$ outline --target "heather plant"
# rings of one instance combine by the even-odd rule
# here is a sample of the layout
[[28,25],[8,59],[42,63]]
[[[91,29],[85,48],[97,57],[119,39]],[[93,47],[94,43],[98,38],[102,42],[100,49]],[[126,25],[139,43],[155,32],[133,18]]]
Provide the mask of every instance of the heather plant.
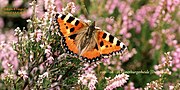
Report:
[[[12,1],[4,0],[0,5],[0,31],[0,90],[4,90],[35,89],[35,90],[48,89],[67,90],[71,89],[80,90],[111,90],[115,89],[120,90],[165,90],[180,90],[180,43],[180,24],[179,20],[180,10],[180,0],[76,0],[39,0],[30,2],[26,2],[22,0],[16,0]],[[73,57],[68,56],[63,50],[61,46],[61,38],[62,38],[55,22],[55,14],[59,12],[68,12],[86,22],[90,22],[95,21],[99,27],[115,36],[128,46],[128,50],[122,55],[104,59],[95,63],[87,63]],[[15,12],[10,8],[16,8],[17,13],[10,15],[10,13]],[[27,9],[20,13],[22,7]],[[20,16],[21,20],[18,20]]]

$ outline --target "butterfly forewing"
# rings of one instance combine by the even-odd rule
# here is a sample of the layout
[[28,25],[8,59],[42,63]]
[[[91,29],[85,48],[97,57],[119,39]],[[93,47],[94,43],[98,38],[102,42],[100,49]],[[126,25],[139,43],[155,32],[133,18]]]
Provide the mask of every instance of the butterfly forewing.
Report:
[[103,31],[99,31],[97,32],[98,34],[98,44],[100,48],[99,47],[101,55],[106,58],[107,57],[109,57],[111,55],[115,55],[122,54],[127,48],[124,43],[123,43],[115,37],[110,34],[110,33]]
[[79,32],[81,30],[86,27],[87,27],[87,25],[78,19],[74,17],[70,14],[70,13],[66,15],[62,14],[56,14],[56,21],[58,24],[60,30],[61,36],[65,36],[64,37],[72,35]]
[[66,53],[67,53],[73,56],[77,56],[78,58],[78,51],[79,53],[78,49],[77,44],[76,45],[75,40],[78,34],[79,31],[80,33],[80,30],[84,30],[82,29],[86,27],[86,24],[83,23],[78,19],[74,17],[70,14],[64,15],[66,14],[56,14],[56,22],[58,25],[60,33],[62,37],[62,41],[61,39],[62,46],[65,52]]

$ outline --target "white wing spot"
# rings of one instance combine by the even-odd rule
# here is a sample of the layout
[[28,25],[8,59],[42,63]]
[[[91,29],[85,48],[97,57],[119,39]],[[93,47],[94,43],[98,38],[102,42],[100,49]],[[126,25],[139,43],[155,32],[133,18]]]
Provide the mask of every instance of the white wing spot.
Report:
[[123,48],[124,43],[121,42],[120,45],[121,48]]

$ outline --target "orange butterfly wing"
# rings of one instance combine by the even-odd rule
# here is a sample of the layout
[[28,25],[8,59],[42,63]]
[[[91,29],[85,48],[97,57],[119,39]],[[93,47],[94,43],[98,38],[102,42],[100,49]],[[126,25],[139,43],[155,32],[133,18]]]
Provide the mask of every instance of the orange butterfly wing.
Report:
[[77,34],[75,34],[84,28],[87,27],[85,23],[82,22],[78,19],[74,17],[73,17],[70,13],[66,15],[62,14],[56,14],[55,19],[56,17],[56,22],[60,31],[60,33],[62,37],[62,45],[64,49],[65,52],[72,55],[77,57],[78,55],[78,50],[77,46],[74,41]]
[[106,58],[107,58],[112,55],[118,55],[123,53],[127,48],[124,43],[123,43],[115,37],[110,34],[110,33],[102,31],[98,31],[97,34],[98,32],[98,44],[100,48],[100,52],[103,57]]
[[80,59],[81,59],[85,61],[90,63],[95,62],[101,59],[102,58],[100,52],[96,49],[92,49],[90,50],[89,50],[83,53],[80,57]]
[[58,24],[61,36],[62,36],[66,37],[71,35],[74,34],[80,30],[83,30],[81,29],[86,27],[88,26],[77,18],[73,17],[69,12],[67,15],[61,14],[56,14],[56,21]]
[[92,63],[90,62],[94,62],[100,60],[102,58],[107,58],[112,55],[118,55],[123,53],[127,48],[124,43],[123,43],[120,41],[115,37],[111,35],[107,32],[101,31],[102,30],[97,30],[97,39],[96,37],[97,42],[97,46],[96,46],[92,49],[87,51],[82,54],[81,58],[86,61]]

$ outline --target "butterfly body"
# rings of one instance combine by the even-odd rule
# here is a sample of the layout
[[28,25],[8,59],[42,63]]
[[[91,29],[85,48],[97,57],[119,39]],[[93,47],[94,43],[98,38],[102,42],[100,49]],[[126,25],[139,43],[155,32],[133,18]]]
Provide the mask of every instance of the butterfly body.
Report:
[[62,35],[62,41],[61,39],[62,46],[65,52],[66,53],[79,58],[84,61],[89,62],[94,62],[99,60],[102,58],[106,58],[112,55],[122,54],[127,48],[124,44],[115,37],[111,35],[110,34],[110,33],[104,31],[98,27],[95,26],[95,22],[94,22],[90,25],[83,21],[75,17],[69,13],[67,14],[56,14],[56,22],[58,27],[60,31],[61,37]]

